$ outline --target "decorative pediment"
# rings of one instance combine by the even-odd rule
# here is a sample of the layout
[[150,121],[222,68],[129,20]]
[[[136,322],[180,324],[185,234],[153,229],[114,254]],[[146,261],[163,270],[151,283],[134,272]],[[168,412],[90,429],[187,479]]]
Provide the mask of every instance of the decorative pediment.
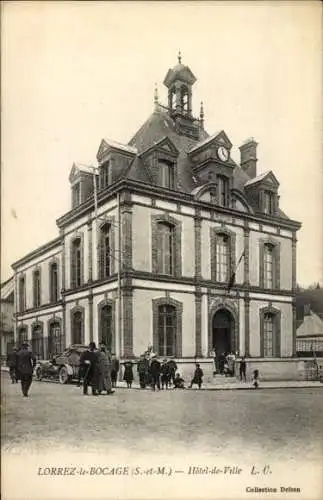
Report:
[[73,164],[73,165],[69,175],[69,180],[72,184],[78,177],[80,177],[84,174],[89,174],[93,175],[93,168],[90,166],[74,163]]
[[222,131],[213,135],[202,141],[196,145],[190,150],[188,154],[192,157],[197,155],[207,150],[213,149],[217,149],[218,147],[223,146],[228,150],[232,149],[232,144],[225,132],[222,129]]
[[273,173],[272,171],[268,171],[246,182],[245,185],[246,188],[253,186],[259,185],[271,188],[275,190],[279,187],[279,183],[276,177]]
[[156,151],[160,153],[164,153],[166,155],[176,157],[180,154],[178,150],[170,139],[166,136],[159,141],[155,143],[146,150],[142,152],[140,156],[145,157],[149,155],[154,151]]
[[103,159],[110,151],[114,150],[119,152],[125,154],[133,156],[137,154],[137,149],[131,146],[119,143],[115,141],[108,139],[102,139],[97,153],[97,160],[101,163]]

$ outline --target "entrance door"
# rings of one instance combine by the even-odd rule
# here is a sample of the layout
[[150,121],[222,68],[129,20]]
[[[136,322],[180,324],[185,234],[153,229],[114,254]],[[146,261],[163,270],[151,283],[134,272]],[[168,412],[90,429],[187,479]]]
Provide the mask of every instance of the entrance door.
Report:
[[226,354],[234,350],[233,340],[234,336],[234,321],[232,316],[230,312],[225,309],[221,309],[216,312],[213,318],[213,333],[212,337],[213,345],[216,349],[217,355]]

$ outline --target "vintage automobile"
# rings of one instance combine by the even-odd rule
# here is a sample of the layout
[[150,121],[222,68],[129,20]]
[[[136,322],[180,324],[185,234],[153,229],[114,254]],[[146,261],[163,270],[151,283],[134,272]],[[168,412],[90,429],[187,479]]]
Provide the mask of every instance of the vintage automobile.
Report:
[[86,351],[87,346],[79,344],[73,344],[66,349],[63,353],[54,356],[49,360],[43,361],[39,361],[36,366],[35,375],[37,380],[40,381],[43,379],[58,380],[61,384],[65,384],[73,380],[78,379],[80,357],[82,352]]

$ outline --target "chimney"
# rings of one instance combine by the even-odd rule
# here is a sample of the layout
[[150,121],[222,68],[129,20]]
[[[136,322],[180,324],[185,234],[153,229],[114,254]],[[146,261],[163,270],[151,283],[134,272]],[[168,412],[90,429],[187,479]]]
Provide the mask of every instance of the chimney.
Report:
[[249,177],[253,178],[257,176],[257,147],[258,143],[252,138],[248,139],[239,147],[240,151],[240,164],[242,169],[246,172]]

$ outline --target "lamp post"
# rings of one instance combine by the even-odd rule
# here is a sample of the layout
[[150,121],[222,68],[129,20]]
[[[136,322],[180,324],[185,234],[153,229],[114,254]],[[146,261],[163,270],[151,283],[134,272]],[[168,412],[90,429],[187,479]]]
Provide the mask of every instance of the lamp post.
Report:
[[[120,198],[120,194],[118,191],[117,195],[118,217],[118,259],[114,259],[117,261],[118,291],[118,341],[119,353],[115,353],[120,357],[123,351],[122,340],[122,328],[121,311],[122,313],[121,302],[122,299],[121,294],[121,215]],[[98,223],[100,218],[98,215],[97,183],[97,174],[99,171],[98,167],[90,166],[93,173],[94,201],[95,220],[96,234],[96,251],[99,252],[98,231]],[[115,257],[110,255],[110,257],[115,258]]]

